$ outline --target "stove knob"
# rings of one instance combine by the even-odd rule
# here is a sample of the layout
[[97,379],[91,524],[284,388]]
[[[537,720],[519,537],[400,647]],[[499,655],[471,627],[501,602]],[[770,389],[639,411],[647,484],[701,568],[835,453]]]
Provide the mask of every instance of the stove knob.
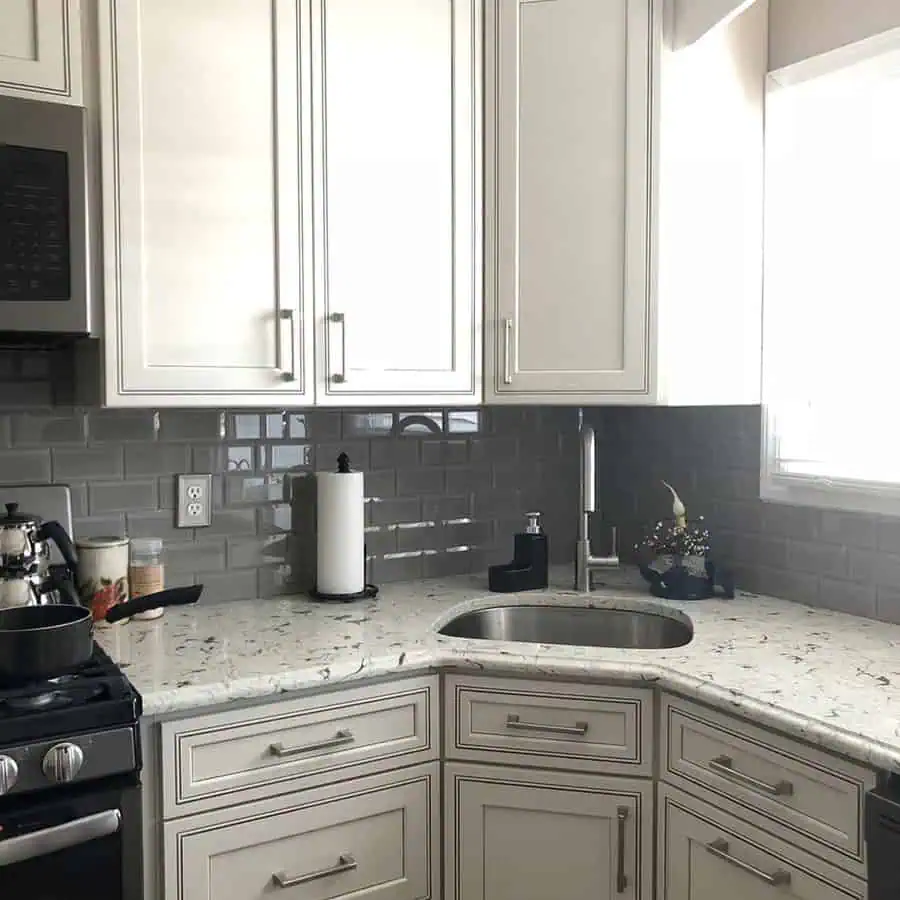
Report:
[[0,756],[0,796],[4,795],[10,792],[17,782],[18,776],[18,766],[16,762],[13,758],[6,756]]
[[76,777],[84,762],[84,755],[82,749],[77,744],[65,742],[51,747],[43,758],[42,767],[43,773],[50,781],[60,784],[70,782]]

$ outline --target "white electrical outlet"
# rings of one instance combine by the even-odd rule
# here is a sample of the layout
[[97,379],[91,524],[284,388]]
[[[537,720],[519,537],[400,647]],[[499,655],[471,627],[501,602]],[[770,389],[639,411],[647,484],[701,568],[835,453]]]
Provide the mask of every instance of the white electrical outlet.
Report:
[[177,502],[176,509],[176,527],[180,528],[203,527],[209,526],[211,522],[212,476],[208,474],[192,475],[176,475]]

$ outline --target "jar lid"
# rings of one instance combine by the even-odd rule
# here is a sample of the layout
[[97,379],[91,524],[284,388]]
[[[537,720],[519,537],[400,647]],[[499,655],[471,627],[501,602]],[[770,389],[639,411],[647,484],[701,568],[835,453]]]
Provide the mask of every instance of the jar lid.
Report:
[[130,543],[128,537],[112,536],[98,536],[77,539],[75,543],[76,549],[105,549],[126,546]]
[[132,553],[152,555],[161,553],[163,549],[163,539],[152,537],[146,538],[135,538],[131,539],[131,547]]
[[0,516],[0,527],[9,527],[39,525],[43,522],[42,517],[31,514],[19,512],[19,504],[14,502],[5,503],[6,513],[4,516]]

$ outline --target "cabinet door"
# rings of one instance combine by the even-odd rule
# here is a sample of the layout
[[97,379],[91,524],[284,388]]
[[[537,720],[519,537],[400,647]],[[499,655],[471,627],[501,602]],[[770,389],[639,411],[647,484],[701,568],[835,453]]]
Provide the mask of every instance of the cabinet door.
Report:
[[863,900],[867,891],[862,881],[808,855],[759,830],[674,790],[663,787],[659,800],[659,900],[721,900],[725,884],[728,900],[815,900]]
[[488,0],[486,108],[487,147],[486,185],[487,399],[496,402],[525,402],[552,396],[557,403],[588,401],[600,395],[631,402],[650,392],[652,326],[648,239],[650,223],[651,64],[658,0]]
[[313,4],[313,101],[317,195],[316,224],[317,402],[326,404],[367,403],[473,403],[481,400],[481,353],[480,56],[481,3],[476,0],[319,0]]
[[626,900],[650,895],[652,855],[647,844],[648,824],[641,820],[652,790],[650,783],[551,773],[537,773],[509,768],[449,764],[445,767],[446,849],[446,900],[586,900]]
[[0,15],[0,93],[28,99],[48,100],[82,104],[82,64],[80,0],[3,0]]
[[312,336],[306,326],[311,293],[303,277],[308,231],[308,136],[301,85],[305,86],[303,35],[308,35],[307,4],[297,0],[152,0],[103,0],[100,28],[107,334],[107,401],[112,405],[187,405],[309,402],[313,389],[306,361],[312,356]]

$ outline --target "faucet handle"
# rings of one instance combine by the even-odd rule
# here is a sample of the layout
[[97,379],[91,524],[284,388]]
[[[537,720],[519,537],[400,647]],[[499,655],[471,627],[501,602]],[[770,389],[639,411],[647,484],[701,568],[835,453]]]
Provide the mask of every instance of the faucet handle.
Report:
[[611,536],[610,555],[614,557],[618,557],[618,529],[616,525],[610,526]]

